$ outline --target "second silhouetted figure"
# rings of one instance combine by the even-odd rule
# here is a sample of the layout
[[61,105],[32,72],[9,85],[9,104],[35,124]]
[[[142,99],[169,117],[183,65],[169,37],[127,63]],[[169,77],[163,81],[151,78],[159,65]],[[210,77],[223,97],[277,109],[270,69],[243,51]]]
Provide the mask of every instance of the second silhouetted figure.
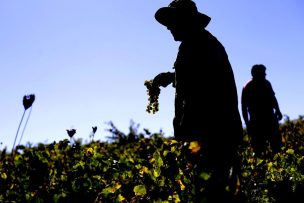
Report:
[[258,64],[253,66],[251,70],[252,78],[244,87],[242,93],[242,112],[245,123],[246,124],[248,133],[251,137],[251,142],[253,149],[257,156],[261,156],[267,152],[267,147],[269,143],[273,152],[276,153],[280,150],[281,144],[281,138],[279,134],[279,128],[278,121],[282,119],[282,114],[279,107],[276,97],[270,82],[266,78],[266,68],[263,64]]

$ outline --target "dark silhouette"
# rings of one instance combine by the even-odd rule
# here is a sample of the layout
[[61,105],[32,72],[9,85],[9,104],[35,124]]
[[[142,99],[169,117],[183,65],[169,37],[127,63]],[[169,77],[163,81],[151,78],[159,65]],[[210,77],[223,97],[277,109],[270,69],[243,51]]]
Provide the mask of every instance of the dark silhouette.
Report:
[[13,152],[16,142],[21,125],[25,114],[27,109],[31,108],[30,110],[30,112],[28,116],[25,124],[19,141],[19,145],[20,145],[23,135],[25,131],[25,129],[27,125],[29,118],[31,114],[32,106],[35,100],[35,95],[33,94],[29,94],[31,95],[24,95],[23,98],[23,102],[24,110],[21,120],[19,124],[15,138],[12,149],[12,153]]
[[33,94],[29,94],[31,95],[25,95],[23,98],[23,105],[25,110],[26,110],[31,107],[33,103],[35,100],[35,95]]
[[[228,178],[231,167],[237,168],[236,153],[242,137],[242,127],[241,118],[238,109],[237,93],[233,71],[224,47],[214,36],[205,29],[211,18],[199,12],[194,2],[190,0],[175,0],[166,7],[161,8],[154,14],[157,21],[168,28],[173,36],[175,41],[181,42],[176,60],[173,68],[175,72],[167,72],[158,74],[153,80],[153,85],[157,87],[161,86],[165,87],[172,83],[176,89],[175,106],[175,116],[173,122],[175,139],[183,141],[198,141],[201,145],[200,155],[196,164],[198,173],[196,179],[197,202],[205,201],[218,202],[229,202],[227,191],[224,189],[227,185]],[[212,173],[211,178],[207,187],[202,194],[200,190],[204,184],[199,176],[201,171],[208,171]]]
[[92,142],[94,138],[94,136],[97,130],[97,126],[93,126],[92,129],[91,134],[90,132],[89,136],[91,139]]
[[97,130],[97,126],[93,126],[95,127],[92,127],[92,132],[95,134]]
[[68,129],[66,130],[68,135],[70,138],[70,143],[71,145],[76,142],[75,138],[73,137],[76,133],[76,129],[69,129],[71,130]]
[[75,135],[76,131],[76,129],[69,129],[71,130],[66,130],[70,138],[71,138]]
[[263,64],[258,64],[253,66],[251,70],[252,78],[244,87],[242,93],[242,112],[245,123],[246,124],[248,133],[251,137],[251,142],[253,149],[257,156],[262,156],[266,154],[268,143],[269,143],[273,152],[275,153],[279,151],[281,147],[281,138],[279,132],[279,126],[278,121],[282,119],[282,114],[279,107],[276,97],[270,82],[266,78],[266,68]]

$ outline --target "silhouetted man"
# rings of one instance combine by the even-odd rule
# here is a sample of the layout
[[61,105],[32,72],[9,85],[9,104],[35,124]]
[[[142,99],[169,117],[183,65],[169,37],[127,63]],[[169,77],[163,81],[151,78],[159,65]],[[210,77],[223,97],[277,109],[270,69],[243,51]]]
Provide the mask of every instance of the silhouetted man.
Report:
[[175,139],[186,141],[198,140],[202,145],[202,157],[198,167],[205,167],[212,172],[213,182],[213,189],[209,192],[214,192],[213,201],[223,197],[224,189],[229,170],[234,163],[238,146],[242,136],[242,127],[240,115],[238,109],[237,92],[233,72],[224,47],[214,36],[205,29],[211,18],[199,12],[194,2],[190,0],[175,0],[167,7],[160,8],[155,15],[156,20],[167,28],[173,36],[174,40],[181,42],[175,63],[172,72],[161,73],[154,78],[153,85],[167,87],[171,82],[176,89],[175,102],[175,116],[173,122]]
[[266,78],[266,68],[263,64],[259,64],[253,66],[251,70],[252,78],[244,87],[242,93],[242,112],[245,123],[247,127],[248,133],[251,137],[251,142],[253,149],[257,156],[261,156],[261,155],[266,153],[267,149],[267,143],[268,141],[274,153],[279,152],[281,145],[281,138],[279,134],[279,128],[278,121],[282,119],[282,114],[280,111],[279,106],[270,82]]

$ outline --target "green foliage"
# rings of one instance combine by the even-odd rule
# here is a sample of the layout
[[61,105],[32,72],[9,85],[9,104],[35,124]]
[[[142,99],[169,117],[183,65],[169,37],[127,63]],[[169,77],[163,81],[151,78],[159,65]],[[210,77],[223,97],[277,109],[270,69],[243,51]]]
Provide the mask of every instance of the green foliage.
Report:
[[[138,127],[131,122],[129,134],[121,133],[112,123],[110,131],[113,135],[113,143],[95,141],[88,144],[82,144],[79,140],[72,144],[67,140],[63,140],[57,143],[45,144],[39,144],[34,147],[19,146],[12,154],[7,153],[5,149],[0,152],[0,202],[125,202],[191,202],[195,198],[193,181],[194,171],[190,155],[199,147],[194,143],[181,143],[171,138],[164,138],[161,132],[152,134],[147,130],[141,133],[136,132]],[[288,195],[288,202],[292,202],[292,198],[297,198],[302,195],[304,184],[304,127],[303,116],[295,121],[291,121],[287,118],[281,126],[282,136],[285,144],[281,152],[266,159],[260,159],[254,156],[246,132],[244,132],[244,141],[239,152],[242,163],[240,182],[240,191],[249,202],[283,202]],[[201,172],[200,177],[207,181],[209,177],[209,173]]]
[[[292,121],[287,117],[283,124],[280,125],[280,129],[282,138],[283,146],[280,152],[268,158],[261,159],[253,156],[252,149],[250,146],[250,139],[247,135],[243,136],[245,141],[240,152],[242,160],[242,190],[246,197],[252,202],[298,202],[294,200],[301,197],[303,200],[304,178],[304,152],[303,148],[304,144],[304,121],[302,115],[296,120]],[[266,154],[271,154],[270,148]]]

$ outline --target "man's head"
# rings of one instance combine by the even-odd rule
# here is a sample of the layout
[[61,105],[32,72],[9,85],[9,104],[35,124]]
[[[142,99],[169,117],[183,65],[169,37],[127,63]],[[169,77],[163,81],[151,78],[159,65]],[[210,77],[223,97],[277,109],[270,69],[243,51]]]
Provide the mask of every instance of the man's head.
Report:
[[196,5],[192,0],[175,0],[170,3],[168,7],[163,7],[157,10],[155,14],[155,19],[161,24],[165,26],[170,30],[176,41],[181,41],[185,32],[186,32],[194,28],[205,28],[208,24],[210,22],[211,18],[204,14],[198,12]]
[[264,65],[260,64],[256,64],[255,66],[254,64],[251,70],[251,74],[254,79],[265,79],[266,75],[266,67]]

